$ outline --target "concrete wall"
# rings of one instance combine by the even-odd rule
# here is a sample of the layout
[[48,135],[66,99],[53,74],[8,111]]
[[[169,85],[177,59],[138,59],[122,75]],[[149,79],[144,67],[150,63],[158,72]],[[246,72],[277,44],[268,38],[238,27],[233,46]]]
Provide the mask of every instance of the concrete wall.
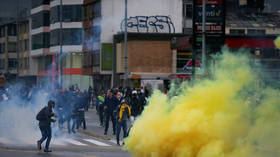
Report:
[[[149,24],[149,21],[154,22],[159,19],[158,15],[169,17],[174,26],[175,33],[182,33],[182,0],[128,0],[128,18],[130,23],[136,24],[141,19],[139,17],[138,20],[133,17],[139,16],[144,16],[148,18],[147,21]],[[108,43],[113,42],[113,34],[117,34],[117,33],[121,32],[121,25],[124,18],[124,13],[125,9],[124,4],[125,0],[102,0],[101,4],[102,10],[102,22],[101,27],[102,25],[101,42],[104,43]],[[167,33],[169,32],[169,26],[172,27],[170,24],[157,22],[156,24],[164,26],[163,29],[158,29],[158,32]],[[143,32],[147,33],[147,29],[143,28],[137,30],[136,27],[128,28],[128,32]],[[153,33],[157,31],[153,27],[149,26],[149,32]],[[174,33],[172,28],[170,33]],[[145,19],[142,17],[141,20]]]

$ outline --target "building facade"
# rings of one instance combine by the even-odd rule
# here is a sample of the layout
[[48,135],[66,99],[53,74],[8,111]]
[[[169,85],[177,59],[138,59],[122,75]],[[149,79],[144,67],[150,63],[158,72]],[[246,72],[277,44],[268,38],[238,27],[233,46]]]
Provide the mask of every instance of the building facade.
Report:
[[30,11],[31,19],[31,28],[30,32],[31,36],[31,48],[30,55],[35,61],[32,66],[36,67],[35,69],[37,77],[37,83],[38,85],[42,85],[46,82],[51,82],[52,78],[54,75],[49,71],[53,71],[56,69],[52,69],[48,68],[51,67],[52,63],[52,57],[49,50],[50,44],[50,8],[49,3],[50,5],[50,0],[32,0],[31,6],[31,13]]
[[50,3],[50,8],[51,12],[50,19],[50,52],[57,57],[55,60],[59,66],[61,64],[61,69],[58,69],[58,73],[61,70],[62,76],[62,88],[67,88],[73,84],[77,84],[81,90],[88,89],[88,87],[92,85],[92,77],[87,75],[82,74],[82,57],[83,48],[82,41],[83,33],[82,14],[82,10],[83,0],[52,0]]
[[[120,65],[123,60],[120,60],[119,56],[123,53],[123,41],[117,39],[124,31],[125,25],[124,21],[125,4],[125,0],[84,0],[84,16],[83,20],[84,30],[84,62],[83,67],[85,73],[93,75],[94,82],[99,82],[98,85],[100,85],[97,90],[122,85],[123,74],[122,70],[117,71],[117,65]],[[138,34],[144,34],[148,37],[150,36],[146,34],[165,34],[171,34],[182,33],[183,29],[182,24],[182,0],[157,0],[151,1],[147,0],[135,1],[128,1],[127,7],[128,9],[128,23],[127,27],[129,33],[134,33],[135,37]],[[157,38],[158,42],[150,40],[150,41],[153,46],[149,45],[146,39],[141,38],[137,39],[133,39],[138,42],[129,42],[128,45],[129,48],[128,53],[133,55],[128,57],[128,62],[133,64],[134,59],[145,60],[141,54],[141,45],[149,49],[144,49],[146,54],[150,54],[151,59],[146,58],[150,64],[157,64],[157,60],[155,56],[152,55],[155,50],[159,52],[162,48],[162,46],[166,48],[169,47],[168,51],[169,55],[162,55],[169,58],[172,53],[170,46],[170,41],[161,41],[161,39]],[[129,76],[132,80],[137,72],[137,75],[142,74],[140,79],[155,79],[163,76],[168,76],[172,71],[171,61],[167,70],[155,71],[146,71],[148,66],[152,69],[153,65],[144,65],[145,61],[136,68],[131,64],[128,65],[129,72]],[[140,56],[134,56],[137,52]],[[148,44],[147,46],[146,47],[144,43]]]
[[14,23],[10,23],[0,26],[0,72],[5,75],[6,75],[6,79],[10,79],[15,78],[18,73],[18,68],[17,70],[18,65],[17,54],[17,26],[15,22]]
[[18,79],[22,81],[26,84],[28,85],[32,85],[37,83],[37,68],[35,63],[35,59],[30,56],[30,45],[31,47],[30,38],[30,26],[31,28],[30,22],[31,24],[31,20],[29,17],[28,19],[19,21],[18,24],[18,64],[19,62],[18,69]]
[[31,40],[31,56],[36,59],[37,67],[37,77],[38,75],[37,83],[42,85],[51,84],[52,89],[60,88],[65,89],[72,85],[77,84],[81,90],[87,89],[92,83],[91,77],[82,75],[82,9],[83,0],[32,0],[31,19]]

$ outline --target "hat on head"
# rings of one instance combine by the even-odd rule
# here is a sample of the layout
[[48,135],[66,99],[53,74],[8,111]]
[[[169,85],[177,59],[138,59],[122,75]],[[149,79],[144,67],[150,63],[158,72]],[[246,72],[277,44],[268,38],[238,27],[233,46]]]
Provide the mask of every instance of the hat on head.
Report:
[[54,104],[56,103],[52,100],[49,100],[48,102],[48,106],[52,105],[50,104]]
[[124,98],[121,102],[122,105],[124,103],[127,104],[125,99]]

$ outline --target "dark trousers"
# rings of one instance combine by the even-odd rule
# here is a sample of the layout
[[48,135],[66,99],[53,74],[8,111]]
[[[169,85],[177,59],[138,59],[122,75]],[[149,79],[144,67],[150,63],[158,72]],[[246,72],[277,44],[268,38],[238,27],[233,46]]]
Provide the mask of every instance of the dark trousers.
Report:
[[39,126],[42,136],[42,137],[40,140],[39,139],[40,143],[42,143],[47,139],[45,147],[45,149],[49,149],[49,145],[52,137],[52,133],[51,128],[50,126]]
[[104,120],[104,108],[101,104],[101,106],[99,106],[99,115],[100,125],[103,125],[104,123],[103,124]]
[[115,135],[115,128],[116,130],[115,126],[116,128],[115,124],[116,126],[116,120],[114,116],[113,112],[105,112],[106,116],[105,129],[105,133],[107,133],[109,126],[109,120],[111,119],[113,126],[113,132]]
[[79,116],[78,120],[77,124],[78,122],[77,127],[78,130],[81,125],[82,123],[83,125],[83,129],[86,129],[85,113],[85,111],[78,111],[78,118]]
[[123,138],[126,138],[127,136],[127,124],[126,120],[122,120],[121,122],[117,122],[117,128],[116,139],[119,144],[119,137],[121,129],[122,127],[123,131]]

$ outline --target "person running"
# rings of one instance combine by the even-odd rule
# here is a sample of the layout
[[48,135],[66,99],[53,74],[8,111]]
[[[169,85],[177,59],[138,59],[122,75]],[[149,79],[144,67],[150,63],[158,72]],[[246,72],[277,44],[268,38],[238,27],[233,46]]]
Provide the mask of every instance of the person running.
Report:
[[54,119],[52,119],[52,117],[56,117],[56,114],[53,113],[54,105],[55,107],[55,102],[51,100],[48,101],[48,106],[44,107],[37,115],[36,118],[39,122],[39,126],[42,136],[42,138],[38,141],[37,142],[37,147],[40,151],[41,149],[41,144],[47,139],[45,146],[44,152],[53,152],[49,149],[49,145],[52,137],[51,122],[56,122],[56,120]]
[[120,145],[119,141],[119,137],[121,129],[122,127],[123,131],[123,139],[127,137],[127,121],[130,117],[131,115],[131,111],[129,105],[123,100],[121,103],[121,104],[118,109],[117,122],[117,131],[116,135],[117,145]]

